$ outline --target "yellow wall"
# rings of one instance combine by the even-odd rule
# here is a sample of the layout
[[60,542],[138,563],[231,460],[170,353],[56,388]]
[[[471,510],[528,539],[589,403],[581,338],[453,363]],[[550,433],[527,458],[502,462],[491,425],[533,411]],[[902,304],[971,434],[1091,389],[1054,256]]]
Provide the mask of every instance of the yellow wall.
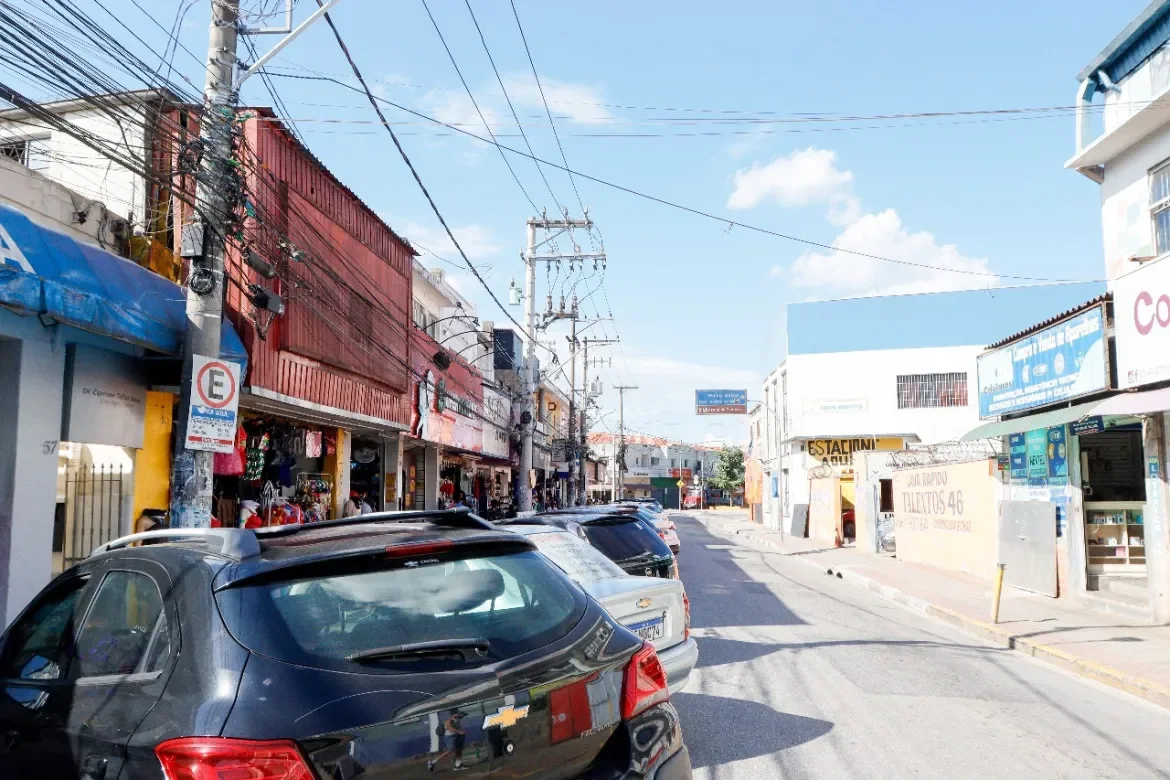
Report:
[[143,447],[137,451],[135,460],[134,503],[133,518],[135,522],[144,509],[159,509],[166,510],[169,506],[169,485],[171,457],[173,411],[175,395],[163,392],[148,391],[146,399]]
[[908,469],[895,472],[893,479],[897,555],[900,560],[925,563],[942,568],[960,571],[990,579],[995,571],[997,552],[997,485],[994,471],[995,461],[981,460],[975,462]]
[[808,537],[831,545],[835,544],[839,536],[841,521],[841,500],[840,479],[835,477],[810,479],[809,521]]

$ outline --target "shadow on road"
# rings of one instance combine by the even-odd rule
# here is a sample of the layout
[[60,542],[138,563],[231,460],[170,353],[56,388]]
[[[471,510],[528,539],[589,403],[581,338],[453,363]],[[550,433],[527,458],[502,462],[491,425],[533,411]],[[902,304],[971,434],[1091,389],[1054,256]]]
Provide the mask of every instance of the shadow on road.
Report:
[[732,552],[740,549],[708,531],[706,527],[688,517],[689,522],[678,523],[677,528],[683,543],[683,551],[679,558],[680,575],[691,596],[692,624],[693,628],[721,628],[757,625],[788,626],[805,624],[771,590],[767,584],[753,581]]
[[697,769],[772,754],[815,740],[832,730],[833,724],[827,721],[779,712],[763,704],[746,700],[701,694],[680,693],[672,697],[679,711],[687,744],[691,754],[693,767]]

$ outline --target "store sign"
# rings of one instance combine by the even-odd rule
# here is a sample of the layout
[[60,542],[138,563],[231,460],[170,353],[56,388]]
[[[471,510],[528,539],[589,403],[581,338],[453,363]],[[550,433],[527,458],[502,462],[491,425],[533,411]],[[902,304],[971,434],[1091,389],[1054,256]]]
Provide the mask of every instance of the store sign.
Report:
[[1106,354],[1104,306],[1098,306],[1001,348],[981,354],[977,360],[980,418],[989,418],[1072,399],[1110,388]]
[[1081,420],[1070,423],[1069,428],[1069,434],[1078,436],[1089,435],[1103,432],[1105,428],[1103,417],[1099,416],[1094,416]]
[[187,435],[185,445],[187,449],[231,454],[235,446],[239,397],[240,372],[239,364],[194,354],[193,365],[193,381],[187,426]]
[[1068,474],[1067,451],[1067,440],[1064,426],[1058,426],[1047,429],[1047,449],[1046,453],[1049,479],[1061,480],[1067,478]]
[[709,390],[695,390],[696,415],[718,414],[747,414],[747,390],[711,389]]
[[483,450],[484,454],[503,459],[509,458],[511,453],[509,431],[511,419],[510,410],[510,402],[504,395],[493,389],[485,387],[484,392]]
[[809,440],[807,444],[807,454],[821,465],[840,467],[851,467],[853,463],[853,453],[860,451],[895,451],[903,448],[903,439],[895,437],[879,438],[821,439]]
[[446,378],[436,378],[434,371],[428,369],[415,383],[414,404],[411,434],[417,438],[475,452],[483,451],[483,425],[475,416],[474,403],[448,392]]
[[92,347],[74,345],[69,348],[66,378],[62,439],[71,442],[143,448],[147,383],[139,362],[132,357]]
[[1010,463],[1009,467],[1010,479],[1015,480],[1027,480],[1027,457],[1025,436],[1022,432],[1009,435],[1009,453]]
[[1046,479],[1048,475],[1047,450],[1048,444],[1047,433],[1045,429],[1038,429],[1026,432],[1025,436],[1027,459],[1027,476],[1029,480]]
[[993,474],[991,462],[983,460],[943,466],[931,466],[895,471],[893,475],[894,509],[899,559],[989,577],[995,570],[997,543],[996,511],[999,481]]
[[861,413],[867,411],[868,403],[867,399],[863,397],[856,398],[832,399],[805,399],[802,403],[803,412],[810,415],[823,414],[840,414]]
[[1121,388],[1130,388],[1170,378],[1170,264],[1164,259],[1146,264],[1114,282],[1114,303],[1118,382]]

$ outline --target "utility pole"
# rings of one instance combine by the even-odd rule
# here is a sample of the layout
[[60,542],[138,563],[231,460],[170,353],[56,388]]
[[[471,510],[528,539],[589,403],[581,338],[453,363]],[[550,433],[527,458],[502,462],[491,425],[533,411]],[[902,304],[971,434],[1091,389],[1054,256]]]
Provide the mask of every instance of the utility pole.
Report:
[[588,369],[590,365],[588,350],[590,345],[602,345],[619,342],[615,339],[591,339],[587,337],[582,340],[583,362],[582,395],[579,444],[577,470],[577,478],[579,482],[579,490],[585,498],[587,491],[586,469],[587,465],[587,434],[588,430],[587,417],[591,394],[588,379]]
[[615,470],[619,472],[617,475],[618,479],[618,484],[624,493],[624,473],[625,469],[624,462],[625,451],[624,430],[624,392],[628,390],[635,390],[640,389],[636,386],[630,385],[620,385],[613,388],[619,392],[619,432],[620,446],[617,454],[622,458],[620,466],[615,457]]
[[[575,426],[576,410],[576,358],[577,308],[576,303],[574,299],[573,315],[571,319],[570,352],[570,391],[566,457],[569,468],[569,484],[568,507],[577,505],[578,490],[577,481],[574,474],[576,470],[572,461],[576,450]],[[587,389],[583,384],[583,389]]]
[[[533,466],[533,442],[536,419],[533,408],[533,399],[538,378],[535,371],[535,354],[537,331],[536,296],[536,266],[539,261],[561,260],[562,256],[537,257],[536,230],[570,230],[577,228],[591,229],[593,224],[586,213],[584,219],[569,219],[566,214],[562,219],[551,220],[544,216],[527,220],[527,248],[524,256],[525,266],[524,294],[525,298],[525,328],[527,340],[523,379],[524,397],[522,403],[521,428],[521,449],[520,468],[521,472],[520,511],[532,511],[532,486],[530,477]],[[584,259],[582,255],[572,255],[571,259]],[[574,306],[573,317],[577,313]]]
[[193,363],[196,355],[219,359],[222,320],[225,242],[223,230],[231,209],[227,196],[236,175],[232,165],[232,128],[235,118],[237,99],[235,80],[239,0],[214,0],[212,7],[201,129],[202,157],[196,186],[197,222],[184,228],[195,231],[196,240],[201,238],[202,256],[191,260],[186,293],[186,328],[183,348],[179,406],[175,429],[174,453],[171,476],[170,521],[172,527],[211,527],[213,452],[187,449],[187,425],[193,388]]
[[[285,0],[286,25],[280,28],[244,29],[239,26],[239,0],[212,0],[210,31],[200,137],[202,152],[195,194],[197,207],[191,223],[183,226],[183,243],[191,249],[186,292],[186,327],[183,347],[178,416],[175,422],[172,467],[170,478],[170,526],[184,528],[211,527],[213,452],[188,449],[187,427],[194,381],[193,363],[196,355],[218,360],[220,356],[226,248],[226,226],[233,207],[228,194],[240,184],[233,162],[233,135],[240,85],[340,0],[326,0],[296,28],[292,27],[294,0]],[[252,66],[238,70],[237,45],[239,35],[278,34],[286,36]]]

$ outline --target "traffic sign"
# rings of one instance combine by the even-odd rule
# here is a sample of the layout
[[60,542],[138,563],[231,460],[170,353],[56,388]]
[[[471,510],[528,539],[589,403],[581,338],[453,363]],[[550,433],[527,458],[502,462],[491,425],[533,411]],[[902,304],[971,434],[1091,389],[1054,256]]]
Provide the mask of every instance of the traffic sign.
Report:
[[686,483],[681,479],[680,479],[676,482],[676,486],[681,489],[681,488],[685,487]]
[[187,435],[185,445],[187,449],[223,453],[230,453],[234,449],[238,414],[240,370],[236,363],[195,355],[193,361],[194,392],[192,393],[187,424]]

